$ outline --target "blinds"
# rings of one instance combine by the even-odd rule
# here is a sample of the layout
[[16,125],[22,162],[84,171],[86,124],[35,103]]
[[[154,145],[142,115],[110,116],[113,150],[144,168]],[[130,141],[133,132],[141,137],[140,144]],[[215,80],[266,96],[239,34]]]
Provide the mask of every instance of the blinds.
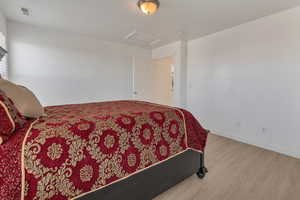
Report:
[[[0,73],[1,77],[6,78],[7,78],[7,54],[0,62]],[[6,39],[3,33],[1,31],[0,34],[0,46],[4,48],[4,49],[8,49],[6,47]]]

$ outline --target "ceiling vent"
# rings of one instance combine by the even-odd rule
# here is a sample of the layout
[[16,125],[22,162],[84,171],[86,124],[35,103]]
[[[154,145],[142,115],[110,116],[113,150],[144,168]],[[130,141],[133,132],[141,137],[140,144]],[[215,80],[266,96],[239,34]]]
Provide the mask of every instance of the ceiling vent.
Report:
[[144,46],[150,47],[158,44],[158,43],[162,41],[156,38],[152,35],[139,32],[135,30],[136,31],[133,31],[124,37],[124,39],[133,44]]

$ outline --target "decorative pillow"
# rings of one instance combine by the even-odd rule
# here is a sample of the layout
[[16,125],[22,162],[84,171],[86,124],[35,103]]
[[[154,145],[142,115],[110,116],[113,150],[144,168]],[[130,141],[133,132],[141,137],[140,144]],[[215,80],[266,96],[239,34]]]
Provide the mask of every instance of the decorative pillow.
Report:
[[41,105],[39,101],[31,91],[25,87],[17,85],[9,81],[2,79],[0,79],[0,89],[5,92],[8,97],[11,98],[15,105],[15,106],[22,115],[29,118],[38,118],[44,115],[45,115],[44,109],[42,105]]
[[11,100],[10,100],[2,90],[0,90],[0,136],[8,136],[10,135],[16,130],[23,127],[25,120],[22,116],[18,111]]

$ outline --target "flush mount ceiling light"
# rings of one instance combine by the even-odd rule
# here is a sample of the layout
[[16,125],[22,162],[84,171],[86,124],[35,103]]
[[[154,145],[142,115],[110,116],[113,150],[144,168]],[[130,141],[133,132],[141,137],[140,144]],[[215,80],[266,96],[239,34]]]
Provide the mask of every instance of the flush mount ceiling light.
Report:
[[138,2],[138,6],[142,12],[146,14],[147,15],[151,15],[155,13],[158,9],[160,5],[160,4],[159,0],[139,0]]

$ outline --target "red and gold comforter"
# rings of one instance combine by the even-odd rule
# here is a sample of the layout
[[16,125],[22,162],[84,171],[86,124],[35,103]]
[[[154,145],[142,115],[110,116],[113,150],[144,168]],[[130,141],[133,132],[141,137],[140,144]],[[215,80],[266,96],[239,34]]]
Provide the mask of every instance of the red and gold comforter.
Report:
[[190,112],[183,110],[144,102],[130,101],[109,102],[47,107],[46,110],[47,116],[33,122],[28,120],[25,127],[17,132],[14,137],[0,147],[0,200],[39,200],[43,199],[56,200],[62,200],[76,198],[114,183],[175,156],[189,149],[193,149],[197,151],[203,151],[206,143],[207,134]]

